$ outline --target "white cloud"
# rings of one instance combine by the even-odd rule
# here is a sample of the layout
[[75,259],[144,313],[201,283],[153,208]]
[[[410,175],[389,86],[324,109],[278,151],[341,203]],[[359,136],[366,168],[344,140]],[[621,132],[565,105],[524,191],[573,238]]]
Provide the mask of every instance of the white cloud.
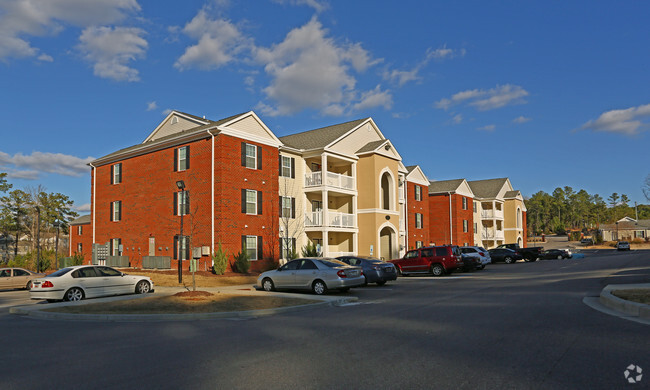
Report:
[[464,56],[466,52],[465,49],[450,49],[445,46],[435,49],[428,48],[424,59],[417,64],[412,70],[386,70],[383,75],[383,78],[397,84],[400,87],[410,81],[416,81],[420,80],[419,72],[426,66],[428,65],[431,60],[441,60],[450,59],[459,56]]
[[462,123],[463,119],[462,115],[461,114],[457,114],[452,118],[452,122],[455,124],[459,124]]
[[37,57],[37,58],[39,61],[48,62],[53,62],[53,57],[50,56],[46,54],[42,54]]
[[494,131],[496,127],[495,125],[491,124],[492,125],[488,125],[481,127],[477,128],[477,130],[488,131]]
[[90,212],[91,210],[91,205],[90,203],[87,203],[83,204],[75,206],[74,207],[75,210],[81,212]]
[[169,115],[173,110],[168,108],[169,109],[166,109],[161,113],[165,116]]
[[375,89],[361,93],[360,101],[353,106],[354,110],[361,111],[376,107],[383,107],[387,110],[391,108],[393,103],[392,96],[388,90],[382,91],[379,84]]
[[74,156],[57,153],[47,153],[35,151],[30,155],[25,155],[18,153],[12,156],[4,152],[0,152],[0,164],[6,168],[10,177],[26,179],[37,179],[40,173],[49,173],[58,174],[66,176],[80,176],[89,172],[88,163],[95,159],[91,157],[81,158]]
[[177,69],[182,70],[194,67],[206,70],[216,69],[234,60],[236,55],[245,49],[250,48],[249,39],[244,36],[235,25],[228,21],[223,19],[215,20],[210,19],[205,9],[202,9],[183,29],[183,33],[192,38],[198,40],[196,44],[188,47],[182,56],[178,59],[174,65]]
[[147,103],[147,111],[157,110],[158,106],[155,100],[151,102]]
[[87,60],[93,63],[94,74],[99,77],[112,79],[118,81],[139,81],[139,72],[135,69],[128,66],[129,62],[144,57],[148,44],[142,36],[146,32],[138,28],[116,27],[89,27],[83,31],[78,48]]
[[650,117],[650,104],[624,109],[611,110],[603,113],[595,120],[591,120],[584,124],[581,128],[607,132],[620,133],[628,135],[634,135],[639,133],[639,128],[648,126],[648,121],[641,120]]
[[273,104],[264,102],[257,105],[269,115],[287,115],[305,109],[316,109],[327,115],[340,115],[351,107],[368,107],[374,103],[386,106],[389,94],[375,90],[361,93],[355,90],[356,80],[351,72],[351,68],[360,72],[377,63],[359,43],[339,44],[327,36],[328,32],[316,18],[312,18],[308,23],[289,32],[284,41],[269,48],[256,48],[255,59],[265,65],[264,70],[272,79],[271,84],[262,90]]
[[317,12],[321,12],[326,9],[329,8],[329,4],[325,1],[311,0],[272,0],[276,3],[280,4],[299,5],[304,5],[308,6],[312,8]]
[[[42,36],[55,35],[69,25],[83,28],[95,25],[114,23],[125,19],[129,14],[140,11],[140,7],[136,0],[1,0],[0,5],[0,60],[6,60],[10,58],[39,57],[40,49],[31,46],[29,38]],[[45,60],[51,57],[46,54]]]
[[517,104],[523,104],[527,102],[523,99],[530,94],[520,86],[508,84],[502,86],[498,86],[492,89],[486,90],[481,90],[477,89],[462,91],[455,94],[450,98],[444,98],[435,103],[435,107],[446,110],[450,108],[451,106],[469,101],[467,104],[475,107],[481,111],[485,111],[503,107],[508,105]]
[[522,124],[527,122],[531,120],[531,118],[522,116],[520,116],[512,120],[512,122],[518,124]]

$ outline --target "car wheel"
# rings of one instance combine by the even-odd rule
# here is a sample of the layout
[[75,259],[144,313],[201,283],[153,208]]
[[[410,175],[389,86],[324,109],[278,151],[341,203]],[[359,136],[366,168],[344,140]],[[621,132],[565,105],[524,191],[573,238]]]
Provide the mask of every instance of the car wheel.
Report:
[[32,282],[31,280],[29,281],[28,282],[25,288],[28,290],[30,290],[32,287]]
[[404,276],[400,267],[396,266],[396,273],[398,277],[400,277]]
[[146,281],[142,280],[143,281],[138,282],[135,289],[135,293],[138,294],[144,294],[149,292],[151,288],[150,284]]
[[83,299],[84,295],[83,291],[79,288],[73,287],[66,292],[64,296],[64,300],[67,301],[79,301]]
[[274,284],[272,280],[269,278],[265,278],[262,282],[262,286],[265,291],[270,292],[275,290]]
[[435,276],[442,276],[444,273],[444,268],[439,264],[435,264],[431,266],[431,273]]
[[509,264],[513,263],[513,259],[511,257],[507,256],[504,258],[504,262],[507,264]]
[[322,295],[326,293],[327,292],[327,288],[324,282],[320,280],[317,280],[313,282],[312,286],[312,290],[314,294],[318,295]]
[[382,286],[386,284],[386,281],[378,281],[380,282],[376,282],[376,283],[378,286]]
[[562,255],[558,255],[557,258],[558,260],[562,260],[563,258],[563,256]]

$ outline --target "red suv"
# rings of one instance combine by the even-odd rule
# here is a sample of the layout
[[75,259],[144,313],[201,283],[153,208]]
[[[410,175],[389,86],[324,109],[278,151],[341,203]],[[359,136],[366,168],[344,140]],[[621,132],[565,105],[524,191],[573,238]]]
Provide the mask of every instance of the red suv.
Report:
[[395,265],[400,274],[404,275],[412,273],[430,273],[436,276],[440,276],[464,265],[463,262],[461,252],[459,247],[455,245],[438,246],[424,247],[408,251],[403,258],[389,261]]

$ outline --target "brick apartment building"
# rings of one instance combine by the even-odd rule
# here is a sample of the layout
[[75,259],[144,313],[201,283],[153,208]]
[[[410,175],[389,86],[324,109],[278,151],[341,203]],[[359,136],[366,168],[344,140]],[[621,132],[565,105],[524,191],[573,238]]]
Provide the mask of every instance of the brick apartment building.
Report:
[[465,178],[456,180],[436,181],[430,182],[428,189],[429,217],[429,233],[430,243],[434,245],[444,245],[448,244],[461,245],[474,245],[473,218],[473,194]]
[[416,166],[406,166],[408,173],[406,177],[407,217],[407,234],[406,245],[408,250],[425,246],[430,244],[430,225],[429,198],[428,193],[429,181],[420,167]]

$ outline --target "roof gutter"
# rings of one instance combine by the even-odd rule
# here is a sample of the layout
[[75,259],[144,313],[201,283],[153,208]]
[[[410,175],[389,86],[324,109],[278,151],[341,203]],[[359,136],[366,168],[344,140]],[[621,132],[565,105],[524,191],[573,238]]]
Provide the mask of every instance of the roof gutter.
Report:
[[96,241],[95,240],[95,232],[96,226],[95,219],[96,211],[95,213],[96,203],[96,167],[91,163],[89,163],[93,170],[93,184],[92,205],[92,241],[93,245]]
[[[215,148],[215,135],[209,131],[211,129],[206,129],[207,133],[212,137],[211,144],[211,254],[214,254],[215,244],[215,181],[215,158],[214,154]],[[214,259],[211,255],[212,261],[212,265],[214,268]]]
[[452,208],[451,195],[452,193],[448,191],[447,193],[449,197],[449,219],[450,239],[450,245],[453,245],[453,238],[452,219]]

